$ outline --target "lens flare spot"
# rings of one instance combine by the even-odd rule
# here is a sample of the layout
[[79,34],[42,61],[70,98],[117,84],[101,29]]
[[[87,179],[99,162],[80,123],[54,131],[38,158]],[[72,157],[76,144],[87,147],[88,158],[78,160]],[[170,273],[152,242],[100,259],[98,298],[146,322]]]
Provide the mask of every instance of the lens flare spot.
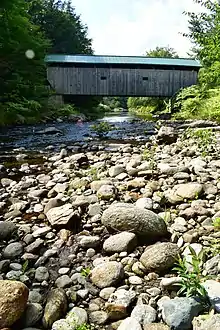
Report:
[[35,56],[35,54],[33,50],[30,49],[25,52],[25,56],[29,59],[33,59]]

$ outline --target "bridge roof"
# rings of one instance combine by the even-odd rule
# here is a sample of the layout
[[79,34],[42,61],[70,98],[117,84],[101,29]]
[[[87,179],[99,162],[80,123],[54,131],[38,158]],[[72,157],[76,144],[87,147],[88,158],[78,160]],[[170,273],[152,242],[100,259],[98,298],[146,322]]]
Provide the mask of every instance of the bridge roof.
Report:
[[152,65],[175,66],[200,68],[202,66],[198,60],[187,58],[157,58],[141,56],[117,56],[95,55],[57,55],[46,55],[45,62],[49,64],[52,63],[75,64],[73,63],[82,64],[110,64],[108,65],[114,64],[121,65],[119,64],[125,65],[123,64],[130,65]]

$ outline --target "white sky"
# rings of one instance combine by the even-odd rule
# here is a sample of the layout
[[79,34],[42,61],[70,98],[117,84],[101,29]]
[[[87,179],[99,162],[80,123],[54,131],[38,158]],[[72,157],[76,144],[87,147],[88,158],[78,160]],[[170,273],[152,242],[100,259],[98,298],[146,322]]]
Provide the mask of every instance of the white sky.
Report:
[[89,35],[93,40],[93,48],[98,55],[144,55],[146,50],[153,49],[157,46],[169,46],[174,48],[180,56],[185,57],[191,46],[190,42],[179,33],[183,32],[187,32],[187,17],[183,15],[183,11],[192,11],[197,12],[202,9],[191,0],[71,0],[76,9],[76,13],[81,15],[82,22],[87,25],[89,29]]

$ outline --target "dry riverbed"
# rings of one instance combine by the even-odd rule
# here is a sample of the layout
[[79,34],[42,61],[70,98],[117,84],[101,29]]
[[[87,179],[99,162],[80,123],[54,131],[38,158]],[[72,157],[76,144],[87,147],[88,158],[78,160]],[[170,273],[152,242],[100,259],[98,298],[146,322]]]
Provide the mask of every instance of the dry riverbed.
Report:
[[[220,145],[218,132],[195,133],[191,130],[184,134],[164,126],[150,141],[134,146],[127,144],[115,146],[114,150],[105,150],[101,145],[94,150],[78,150],[74,152],[64,148],[59,152],[42,157],[38,164],[23,162],[18,166],[0,165],[0,329],[33,330],[45,329],[64,330],[116,329],[121,330],[215,330],[220,329],[220,200]],[[179,289],[183,287],[183,282],[181,278],[184,274],[190,279],[194,292],[190,295],[190,287],[178,296]],[[183,260],[182,272],[174,269],[179,256]],[[202,287],[206,293],[199,296]]]

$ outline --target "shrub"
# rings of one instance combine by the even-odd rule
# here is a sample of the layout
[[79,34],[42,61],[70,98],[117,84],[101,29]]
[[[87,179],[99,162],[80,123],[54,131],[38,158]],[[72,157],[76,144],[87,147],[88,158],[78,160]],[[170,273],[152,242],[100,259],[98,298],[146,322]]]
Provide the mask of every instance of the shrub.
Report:
[[98,124],[93,125],[92,124],[91,129],[94,131],[100,136],[98,137],[102,137],[104,136],[109,132],[115,128],[107,122],[101,122]]
[[[202,275],[202,269],[201,264],[203,264],[203,260],[204,252],[203,250],[197,255],[195,251],[192,247],[189,246],[190,251],[192,259],[192,262],[187,261],[185,257],[181,258],[182,257],[179,257],[176,265],[173,269],[173,270],[177,271],[178,275],[182,278],[182,280],[180,284],[181,287],[179,291],[178,290],[178,295],[186,295],[187,297],[196,296],[200,297],[203,302],[206,303],[207,299],[207,294],[205,289],[202,285],[202,281],[206,278]],[[189,268],[189,264],[193,268],[191,269]]]

